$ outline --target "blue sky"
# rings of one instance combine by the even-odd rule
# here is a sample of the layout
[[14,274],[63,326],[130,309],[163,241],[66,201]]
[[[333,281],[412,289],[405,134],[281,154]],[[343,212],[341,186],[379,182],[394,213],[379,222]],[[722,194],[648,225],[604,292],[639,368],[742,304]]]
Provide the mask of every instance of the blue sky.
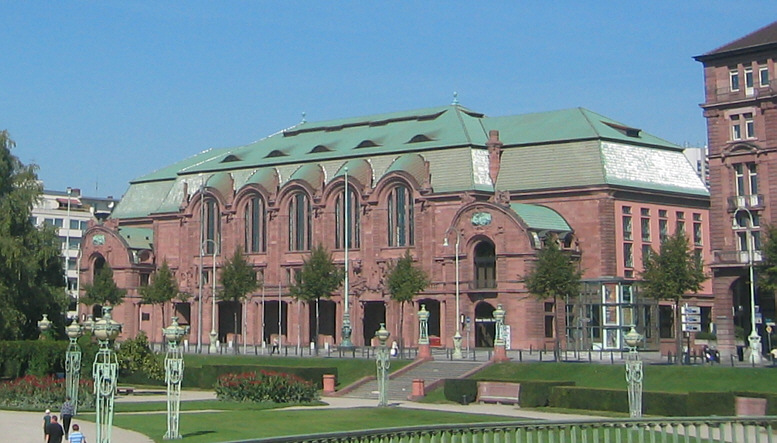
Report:
[[455,90],[462,105],[493,117],[581,106],[679,144],[704,145],[707,136],[699,104],[703,101],[702,67],[693,58],[777,20],[777,2],[700,0],[639,2],[605,1],[506,2],[472,1],[390,2],[108,1],[0,1],[2,63],[0,67],[0,129],[8,129],[18,146],[13,151],[24,163],[37,163],[46,189],[80,188],[86,196],[122,196],[131,180],[208,148],[243,145],[300,122],[302,112],[312,121],[398,111],[450,104]]

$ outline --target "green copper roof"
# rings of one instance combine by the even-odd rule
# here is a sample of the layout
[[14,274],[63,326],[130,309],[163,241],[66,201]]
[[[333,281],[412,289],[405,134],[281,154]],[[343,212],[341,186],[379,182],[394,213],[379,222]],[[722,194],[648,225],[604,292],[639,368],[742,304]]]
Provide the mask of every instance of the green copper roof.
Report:
[[153,249],[153,229],[143,228],[121,227],[119,229],[119,234],[127,243],[130,249]]
[[564,218],[554,210],[544,206],[528,204],[519,204],[515,203],[510,205],[511,209],[523,220],[530,229],[540,231],[570,232],[572,230]]

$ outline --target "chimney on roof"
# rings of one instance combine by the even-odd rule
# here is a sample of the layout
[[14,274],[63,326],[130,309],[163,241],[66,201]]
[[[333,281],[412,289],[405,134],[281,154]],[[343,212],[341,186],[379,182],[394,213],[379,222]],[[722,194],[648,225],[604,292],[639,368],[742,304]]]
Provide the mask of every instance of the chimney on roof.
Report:
[[489,138],[486,144],[488,150],[489,162],[489,175],[493,185],[496,189],[496,184],[500,168],[503,144],[499,139],[499,130],[489,130]]

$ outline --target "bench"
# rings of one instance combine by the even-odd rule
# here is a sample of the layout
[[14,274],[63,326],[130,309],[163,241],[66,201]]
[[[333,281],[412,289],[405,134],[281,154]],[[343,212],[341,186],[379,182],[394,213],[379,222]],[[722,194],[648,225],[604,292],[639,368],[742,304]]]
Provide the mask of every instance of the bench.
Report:
[[477,386],[477,401],[483,403],[514,404],[519,404],[520,392],[520,383],[502,382],[478,381]]
[[135,389],[134,387],[123,386],[119,386],[118,388],[117,386],[117,394],[125,394],[130,395],[128,394],[133,394]]

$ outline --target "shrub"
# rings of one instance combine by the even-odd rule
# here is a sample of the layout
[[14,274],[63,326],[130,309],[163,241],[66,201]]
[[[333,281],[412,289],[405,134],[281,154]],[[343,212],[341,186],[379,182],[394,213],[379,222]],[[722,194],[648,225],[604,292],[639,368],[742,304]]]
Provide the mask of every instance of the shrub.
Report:
[[318,398],[318,392],[314,384],[293,375],[261,370],[257,372],[249,372],[237,374],[226,374],[219,377],[215,389],[218,400],[226,400],[248,402],[302,403],[310,402]]
[[549,405],[552,389],[557,386],[573,386],[576,384],[571,381],[541,381],[534,380],[530,381],[519,381],[520,385],[520,407],[544,407]]
[[475,401],[477,396],[477,381],[470,379],[446,379],[444,383],[444,395],[447,400],[459,403],[469,403]]
[[[42,377],[30,375],[11,381],[0,383],[0,407],[41,410],[46,409],[57,409],[64,402],[65,390],[65,379],[50,376]],[[95,409],[95,399],[93,391],[93,381],[86,379],[81,379],[79,384],[78,405],[79,410],[86,409]]]
[[201,367],[187,367],[184,372],[183,387],[193,387],[207,389],[211,389],[216,385],[218,378],[222,375],[247,372],[254,372],[260,370],[272,371],[295,375],[314,384],[320,390],[323,386],[323,376],[326,374],[334,374],[337,379],[338,371],[337,367],[281,367],[250,365],[247,364],[243,365],[232,364],[230,365],[205,365]]
[[164,380],[165,372],[163,364],[157,356],[151,349],[146,335],[142,331],[133,339],[129,339],[123,342],[116,353],[119,364],[120,374],[125,376],[131,374],[140,373],[144,374],[149,378],[159,380]]

